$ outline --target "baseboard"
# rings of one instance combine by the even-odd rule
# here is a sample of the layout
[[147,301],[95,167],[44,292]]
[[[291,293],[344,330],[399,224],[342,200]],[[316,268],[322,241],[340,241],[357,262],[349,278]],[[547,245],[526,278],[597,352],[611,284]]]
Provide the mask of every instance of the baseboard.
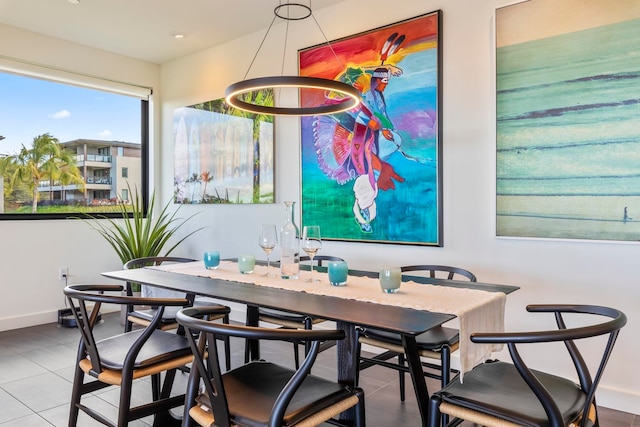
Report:
[[57,322],[57,310],[37,313],[31,313],[26,315],[20,316],[8,317],[0,319],[0,331],[5,331],[41,325],[44,324]]
[[[26,315],[2,318],[0,320],[0,331],[5,331],[24,328],[41,325],[49,323],[57,323],[60,311],[66,309],[59,309],[37,313],[31,313]],[[101,313],[107,313],[113,311],[115,311],[104,304],[101,308]]]
[[596,399],[598,406],[608,408],[633,414],[640,415],[640,393],[636,390],[624,390],[616,389],[600,385],[597,390],[597,395]]

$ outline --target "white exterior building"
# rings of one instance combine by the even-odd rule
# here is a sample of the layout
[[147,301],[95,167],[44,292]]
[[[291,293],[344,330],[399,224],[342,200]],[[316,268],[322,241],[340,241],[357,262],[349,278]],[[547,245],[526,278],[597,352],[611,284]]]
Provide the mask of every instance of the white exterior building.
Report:
[[141,148],[140,144],[126,142],[78,139],[61,143],[61,146],[70,151],[75,152],[77,165],[84,179],[85,185],[84,191],[79,185],[74,184],[62,186],[59,182],[42,181],[39,186],[40,200],[54,200],[73,201],[84,200],[88,203],[98,203],[116,199],[129,200],[128,186],[132,189],[141,188]]

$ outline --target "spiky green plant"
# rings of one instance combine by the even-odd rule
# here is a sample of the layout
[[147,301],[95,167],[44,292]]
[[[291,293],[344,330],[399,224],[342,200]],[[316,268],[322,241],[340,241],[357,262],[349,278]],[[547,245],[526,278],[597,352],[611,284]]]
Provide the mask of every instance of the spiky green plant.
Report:
[[142,198],[139,194],[137,188],[132,193],[129,187],[129,194],[134,194],[130,205],[123,200],[119,199],[118,204],[122,219],[115,219],[100,215],[94,215],[86,214],[83,219],[107,241],[116,252],[123,264],[130,260],[143,257],[162,256],[167,256],[187,238],[204,228],[202,227],[192,231],[180,239],[161,255],[165,246],[169,240],[179,229],[199,212],[195,213],[187,218],[180,218],[176,216],[181,206],[172,212],[169,211],[170,201],[163,208],[156,219],[154,215],[155,200],[155,191],[151,196],[148,207],[148,213],[145,218]]

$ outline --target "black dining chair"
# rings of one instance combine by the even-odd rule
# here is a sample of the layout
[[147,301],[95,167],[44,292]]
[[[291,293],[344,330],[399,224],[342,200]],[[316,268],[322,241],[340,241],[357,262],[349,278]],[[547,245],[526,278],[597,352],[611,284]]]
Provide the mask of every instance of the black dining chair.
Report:
[[[258,320],[276,325],[279,327],[289,329],[304,329],[311,330],[314,324],[320,323],[326,320],[315,318],[304,314],[288,312],[260,307],[258,309]],[[335,256],[323,255],[318,255],[313,258],[317,263],[318,267],[322,266],[323,262],[334,261],[344,261],[344,259]],[[295,366],[299,367],[299,347],[297,342],[293,344],[294,348],[294,356]],[[320,351],[323,351],[333,346],[335,342],[331,342],[322,343]],[[247,345],[245,348],[245,362],[249,361],[249,349]],[[300,262],[310,261],[310,257],[306,256],[301,256]],[[305,352],[308,352],[308,345],[305,345]]]
[[[71,285],[64,288],[64,292],[76,321],[81,335],[78,350],[73,383],[68,426],[77,426],[80,410],[98,422],[111,426],[127,426],[130,421],[154,415],[154,425],[179,425],[179,421],[171,415],[170,409],[184,405],[184,394],[172,395],[172,391],[176,370],[192,362],[193,356],[186,336],[158,329],[165,307],[182,307],[189,303],[185,298],[145,298],[120,295],[125,287],[118,285]],[[135,305],[146,304],[157,307],[155,314],[147,326],[136,330],[98,340],[94,333],[101,304]],[[91,396],[97,391],[109,387],[119,387],[119,397],[117,420],[110,420],[97,406],[89,407],[91,400],[82,398]],[[132,389],[134,380],[151,376],[152,397],[150,402],[132,407]],[[224,307],[218,306],[218,313],[224,313]]]
[[[433,394],[430,400],[428,427],[441,426],[442,414],[447,414],[451,419],[450,425],[456,425],[463,420],[489,427],[513,427],[517,426],[558,427],[565,426],[582,427],[599,425],[595,393],[608,361],[620,330],[627,322],[625,314],[613,308],[587,305],[528,305],[527,311],[535,313],[553,313],[558,329],[528,332],[494,333],[476,333],[471,335],[471,342],[489,344],[506,344],[513,363],[498,361],[489,361],[479,365],[465,374],[463,382],[457,377],[441,390]],[[576,380],[532,369],[528,366],[520,352],[523,346],[553,342],[563,343],[576,370]],[[595,362],[588,364],[577,346],[578,341],[607,335],[608,340],[590,343],[588,359]],[[580,325],[570,329],[565,322],[570,319]],[[608,318],[597,323],[590,318],[598,316]],[[595,352],[598,343],[604,347],[601,353]],[[547,345],[544,351],[549,351]]]
[[[125,269],[134,269],[165,264],[186,263],[199,261],[191,258],[166,256],[155,256],[138,258],[128,261],[124,266]],[[143,308],[137,308],[129,305],[126,309],[127,313],[125,323],[125,332],[131,331],[134,324],[145,327],[149,324],[151,320],[155,315],[157,308],[153,307]],[[167,290],[163,289],[159,291],[153,287],[142,285],[142,297],[155,297],[158,291],[161,297],[180,298],[186,298],[188,302],[187,306],[196,305],[212,305],[213,303],[206,299],[200,298],[192,294],[185,294],[180,292]],[[179,325],[176,319],[176,313],[183,307],[165,307],[159,326],[160,329],[165,330],[177,329]],[[226,367],[229,369],[231,364],[230,343],[226,341],[225,348]],[[223,323],[229,323],[229,313],[219,316]],[[127,295],[132,295],[131,287],[131,283],[127,281]],[[183,369],[188,372],[188,366]]]
[[[400,395],[401,402],[405,400],[405,375],[408,370],[401,336],[397,334],[371,328],[361,328],[359,332],[359,370],[363,370],[372,366],[379,365],[399,371]],[[450,381],[451,373],[458,373],[451,368],[451,353],[459,349],[459,333],[458,329],[440,326],[416,336],[417,346],[421,357],[440,361],[439,365],[429,362],[422,362],[423,367],[428,368],[424,372],[425,376],[441,380],[441,385],[444,386]],[[402,273],[415,272],[426,272],[430,278],[441,278],[449,280],[467,280],[473,282],[477,281],[476,276],[469,271],[461,268],[441,265],[413,265],[401,267]],[[366,344],[386,350],[369,358],[362,356],[360,350],[361,344]],[[390,362],[395,356],[397,363]]]
[[[330,420],[332,424],[343,425],[334,417],[354,407],[355,427],[365,427],[364,394],[362,390],[312,375],[311,370],[319,352],[320,343],[327,340],[339,340],[345,337],[344,330],[308,330],[227,325],[207,321],[207,316],[218,316],[221,312],[218,308],[190,307],[178,311],[177,319],[185,327],[194,357],[192,372],[187,389],[184,418],[191,417],[198,425],[223,427],[238,426],[265,427],[296,426],[315,426]],[[252,361],[225,373],[221,373],[216,340],[224,336],[255,340],[311,342],[309,351],[300,367],[294,370],[276,363],[263,360]]]

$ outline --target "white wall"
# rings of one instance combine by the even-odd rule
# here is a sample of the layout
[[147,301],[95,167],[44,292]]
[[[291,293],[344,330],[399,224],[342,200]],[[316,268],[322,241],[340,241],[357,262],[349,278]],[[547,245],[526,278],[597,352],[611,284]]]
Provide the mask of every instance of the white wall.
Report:
[[[540,319],[526,313],[524,307],[530,303],[587,303],[611,305],[626,312],[630,321],[622,333],[602,383],[599,399],[601,405],[636,413],[640,409],[639,373],[632,365],[640,356],[640,348],[636,339],[640,328],[634,309],[640,298],[633,262],[639,252],[638,244],[514,239],[497,239],[494,232],[495,198],[495,147],[493,15],[495,8],[505,3],[495,0],[397,0],[391,3],[380,0],[348,0],[314,13],[328,38],[335,39],[439,9],[443,10],[444,94],[443,111],[444,177],[444,248],[325,242],[322,252],[345,257],[354,268],[374,269],[390,259],[403,264],[427,262],[459,265],[474,271],[481,281],[519,285],[521,289],[508,297],[507,329],[553,328],[552,319]],[[223,257],[237,256],[241,252],[253,251],[261,256],[256,240],[259,224],[266,222],[281,224],[284,220],[283,200],[299,200],[299,122],[296,118],[278,117],[276,123],[277,204],[261,206],[183,206],[184,212],[203,211],[198,220],[209,227],[182,248],[193,255],[214,247],[221,250]],[[172,171],[172,114],[174,108],[223,97],[226,85],[242,79],[264,33],[260,32],[162,66],[162,171]],[[269,35],[249,77],[280,74],[281,38]],[[285,74],[297,74],[296,50],[324,42],[311,21],[307,31],[289,32]],[[556,360],[552,352],[538,350],[532,357],[536,367],[567,375],[572,369],[568,362]],[[171,174],[162,181],[163,194],[168,198],[172,191]],[[272,61],[261,59],[264,52]]]
[[[639,373],[632,364],[640,357],[638,337],[640,325],[634,310],[640,298],[632,263],[639,251],[637,244],[513,239],[497,239],[494,232],[495,128],[493,70],[492,19],[495,7],[503,4],[497,0],[397,0],[391,3],[380,0],[347,0],[315,14],[329,40],[346,36],[439,9],[443,9],[444,61],[443,111],[444,175],[444,248],[327,242],[322,251],[345,257],[353,268],[374,269],[391,259],[403,264],[426,262],[459,265],[474,271],[481,281],[520,285],[521,289],[508,297],[506,326],[513,330],[554,326],[549,318],[544,321],[524,312],[525,304],[553,302],[606,304],[622,309],[629,317],[610,362],[598,396],[600,405],[635,413],[640,412]],[[152,177],[165,203],[172,195],[172,113],[174,108],[221,97],[227,84],[242,79],[262,37],[263,31],[158,67],[154,65],[21,31],[0,25],[0,54],[87,74],[106,77],[154,88],[156,126],[153,139],[156,152]],[[57,275],[59,265],[70,267],[71,283],[104,282],[99,272],[121,268],[118,260],[106,243],[80,222],[39,220],[30,222],[0,221],[0,330],[55,321],[55,311],[64,304]],[[278,118],[276,123],[277,159],[277,204],[260,206],[183,206],[183,215],[199,210],[198,223],[209,226],[182,246],[178,254],[198,257],[206,248],[219,248],[224,256],[236,256],[241,252],[260,251],[256,243],[259,223],[270,222],[281,224],[284,220],[283,200],[299,200],[299,127],[296,118]],[[324,42],[313,28],[290,36],[286,72],[296,74],[296,50]],[[531,354],[537,368],[568,374],[571,368],[545,351]],[[260,63],[254,65],[256,72],[269,67],[268,74],[279,74],[280,46],[264,47],[279,62],[274,69]]]

